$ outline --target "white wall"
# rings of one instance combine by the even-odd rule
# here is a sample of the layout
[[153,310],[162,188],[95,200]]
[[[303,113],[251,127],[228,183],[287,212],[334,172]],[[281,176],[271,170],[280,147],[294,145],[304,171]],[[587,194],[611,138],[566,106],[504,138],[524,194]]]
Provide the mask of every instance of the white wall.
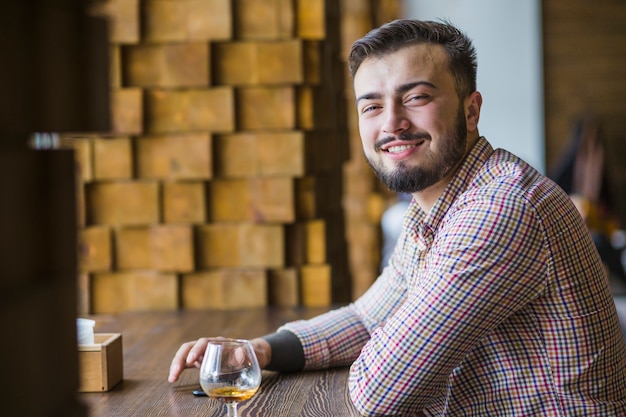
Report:
[[427,20],[447,19],[458,27],[472,39],[477,50],[478,62],[478,90],[483,94],[483,104],[479,126],[480,133],[496,147],[504,148],[518,155],[540,171],[545,173],[543,105],[541,18],[541,0],[405,0],[406,17]]

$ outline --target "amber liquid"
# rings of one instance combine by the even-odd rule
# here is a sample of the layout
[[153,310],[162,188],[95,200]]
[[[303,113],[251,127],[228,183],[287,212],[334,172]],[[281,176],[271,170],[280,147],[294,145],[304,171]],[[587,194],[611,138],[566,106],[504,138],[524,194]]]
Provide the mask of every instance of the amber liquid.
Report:
[[244,401],[250,398],[257,392],[258,388],[248,389],[242,389],[235,386],[228,386],[207,390],[205,391],[209,397],[213,398],[225,403],[236,403]]

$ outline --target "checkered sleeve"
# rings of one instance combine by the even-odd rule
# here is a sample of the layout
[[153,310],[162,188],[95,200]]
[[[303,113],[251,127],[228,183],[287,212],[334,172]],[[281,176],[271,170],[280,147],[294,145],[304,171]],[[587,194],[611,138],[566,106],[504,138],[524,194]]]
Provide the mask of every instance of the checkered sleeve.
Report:
[[406,284],[403,277],[398,268],[393,265],[387,267],[366,293],[353,303],[345,307],[334,310],[311,319],[292,322],[283,326],[278,330],[288,330],[296,334],[303,347],[305,359],[305,369],[318,369],[336,366],[348,366],[357,358],[366,342],[370,339],[370,334],[384,323],[391,314],[396,311],[403,301],[406,291]]

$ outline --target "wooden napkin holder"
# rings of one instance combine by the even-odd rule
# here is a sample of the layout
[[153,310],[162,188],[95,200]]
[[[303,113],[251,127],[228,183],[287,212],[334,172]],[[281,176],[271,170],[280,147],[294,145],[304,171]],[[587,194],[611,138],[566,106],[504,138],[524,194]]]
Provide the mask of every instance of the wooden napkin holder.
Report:
[[118,333],[94,333],[94,344],[88,344],[78,345],[79,365],[79,392],[105,392],[110,390],[123,379],[123,358],[122,335]]

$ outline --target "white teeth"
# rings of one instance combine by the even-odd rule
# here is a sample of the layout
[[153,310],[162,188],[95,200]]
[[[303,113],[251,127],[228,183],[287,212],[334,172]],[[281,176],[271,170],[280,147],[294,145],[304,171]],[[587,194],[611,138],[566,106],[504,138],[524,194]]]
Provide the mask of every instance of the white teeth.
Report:
[[399,153],[414,147],[414,145],[402,145],[398,146],[393,146],[387,149],[388,152],[393,153]]

